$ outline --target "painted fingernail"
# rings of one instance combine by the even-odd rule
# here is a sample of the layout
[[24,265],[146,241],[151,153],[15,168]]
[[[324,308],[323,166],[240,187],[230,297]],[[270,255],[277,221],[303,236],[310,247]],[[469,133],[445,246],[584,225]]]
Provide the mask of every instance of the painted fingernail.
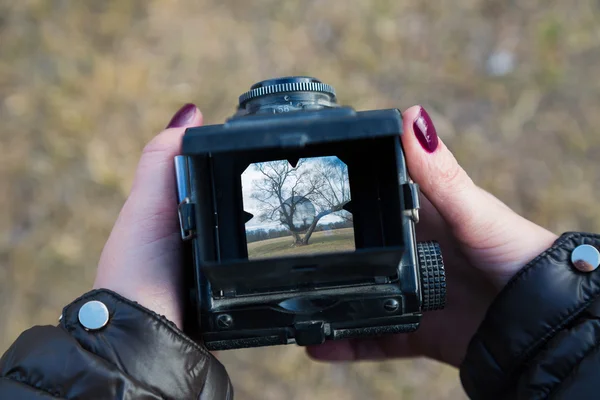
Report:
[[430,117],[424,108],[420,107],[420,110],[418,115],[413,122],[413,129],[418,140],[421,145],[427,152],[432,153],[435,151],[438,145],[439,141],[435,127],[432,122]]
[[194,104],[188,103],[181,108],[172,118],[166,128],[170,128],[181,127],[192,121],[197,111],[197,107]]

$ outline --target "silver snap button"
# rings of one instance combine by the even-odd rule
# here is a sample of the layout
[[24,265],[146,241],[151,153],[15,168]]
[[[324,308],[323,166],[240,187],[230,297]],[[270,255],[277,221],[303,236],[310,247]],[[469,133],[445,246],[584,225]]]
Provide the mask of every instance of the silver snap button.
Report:
[[600,252],[595,246],[587,245],[581,245],[575,248],[571,254],[571,260],[574,266],[579,270],[583,272],[590,272],[596,269],[600,264]]
[[79,311],[78,316],[79,321],[82,326],[87,330],[97,330],[102,328],[108,323],[109,317],[109,313],[107,308],[104,303],[97,301],[89,301],[82,306]]

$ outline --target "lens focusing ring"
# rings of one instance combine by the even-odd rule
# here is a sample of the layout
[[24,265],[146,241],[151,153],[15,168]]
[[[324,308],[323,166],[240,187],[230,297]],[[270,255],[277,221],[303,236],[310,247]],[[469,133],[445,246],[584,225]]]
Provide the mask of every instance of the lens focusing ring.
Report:
[[289,83],[273,84],[252,89],[246,92],[239,97],[239,105],[242,106],[250,100],[267,95],[288,92],[319,92],[327,94],[335,98],[335,91],[333,87],[327,84],[316,82],[291,82]]

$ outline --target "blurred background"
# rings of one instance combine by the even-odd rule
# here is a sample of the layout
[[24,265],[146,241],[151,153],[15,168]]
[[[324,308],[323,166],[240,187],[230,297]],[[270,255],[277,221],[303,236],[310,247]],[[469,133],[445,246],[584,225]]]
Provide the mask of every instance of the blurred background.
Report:
[[[193,101],[202,109],[207,123],[219,123],[234,112],[237,96],[255,82],[275,75],[311,74],[336,87],[341,102],[362,109],[424,105],[431,114],[440,135],[476,182],[534,221],[558,233],[568,230],[600,231],[600,168],[600,3],[596,0],[561,1],[557,0],[323,1],[124,0],[98,1],[34,0],[0,1],[0,353],[25,329],[34,324],[55,324],[62,306],[91,287],[99,254],[129,190],[139,154],[145,143],[162,129],[181,105]],[[456,370],[424,359],[350,365],[328,365],[311,362],[298,347],[290,346],[221,353],[240,399],[320,399],[341,398],[464,399]]]

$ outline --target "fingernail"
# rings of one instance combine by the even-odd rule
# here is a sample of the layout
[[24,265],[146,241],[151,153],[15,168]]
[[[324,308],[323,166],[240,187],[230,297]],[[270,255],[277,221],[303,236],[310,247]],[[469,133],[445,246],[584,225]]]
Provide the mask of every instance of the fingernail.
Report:
[[430,117],[424,108],[420,107],[420,110],[418,115],[415,119],[413,123],[413,129],[418,140],[421,145],[427,152],[432,153],[435,151],[438,145],[439,141],[435,127]]
[[194,104],[188,103],[181,108],[172,118],[166,128],[170,128],[181,127],[192,121],[197,111],[197,107]]

